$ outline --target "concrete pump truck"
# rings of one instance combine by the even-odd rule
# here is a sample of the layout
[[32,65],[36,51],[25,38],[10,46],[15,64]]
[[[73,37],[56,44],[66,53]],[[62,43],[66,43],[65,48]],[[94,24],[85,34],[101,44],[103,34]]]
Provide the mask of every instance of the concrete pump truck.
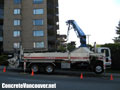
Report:
[[[75,64],[75,66],[79,64],[80,67],[85,66],[89,69],[97,74],[99,74],[103,73],[106,68],[106,65],[109,64],[110,66],[111,62],[109,61],[110,62],[106,64],[106,59],[104,51],[102,54],[100,50],[96,50],[100,52],[96,52],[90,51],[86,44],[86,35],[84,33],[77,24],[74,20],[69,20],[66,22],[68,26],[68,33],[72,26],[75,32],[77,32],[77,35],[80,40],[80,47],[70,52],[47,52],[35,53],[33,52],[29,53],[25,53],[21,46],[19,54],[15,54],[13,58],[8,59],[10,67],[15,68],[23,67],[24,70],[28,69],[30,70],[34,70],[32,71],[37,72],[41,70],[41,68],[47,73],[53,73],[56,68],[63,69],[71,69]],[[106,51],[107,49],[110,57],[110,53],[109,49],[106,48]]]

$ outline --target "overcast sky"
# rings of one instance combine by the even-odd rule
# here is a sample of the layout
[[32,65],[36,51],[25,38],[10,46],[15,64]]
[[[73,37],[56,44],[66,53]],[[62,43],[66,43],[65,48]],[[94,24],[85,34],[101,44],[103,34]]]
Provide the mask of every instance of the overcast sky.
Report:
[[[120,0],[59,0],[59,9],[60,33],[62,34],[66,34],[67,30],[67,27],[65,22],[68,20],[73,19],[77,22],[80,27],[84,32],[87,35],[91,35],[90,38],[90,44],[94,44],[92,43],[97,42],[97,44],[112,43],[113,43],[112,39],[116,36],[116,31],[115,33],[116,26],[117,26],[120,19]],[[75,33],[74,34],[74,30],[71,30],[70,33],[69,40],[74,41],[74,40],[77,41],[77,45],[79,42],[78,40]]]

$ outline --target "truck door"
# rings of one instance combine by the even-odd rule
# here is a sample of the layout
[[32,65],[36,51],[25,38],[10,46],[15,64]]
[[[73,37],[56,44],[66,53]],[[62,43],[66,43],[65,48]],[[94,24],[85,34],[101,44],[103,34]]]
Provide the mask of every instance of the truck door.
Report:
[[106,66],[109,67],[111,66],[111,57],[110,50],[106,48],[107,49],[102,48],[101,51],[101,53],[105,53],[106,59],[106,60],[105,63],[106,61]]

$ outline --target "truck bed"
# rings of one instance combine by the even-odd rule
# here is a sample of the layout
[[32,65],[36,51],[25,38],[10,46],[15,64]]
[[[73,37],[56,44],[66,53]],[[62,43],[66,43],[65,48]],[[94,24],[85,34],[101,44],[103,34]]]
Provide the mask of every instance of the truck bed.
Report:
[[49,53],[24,53],[24,59],[28,59],[37,60],[64,60],[77,61],[88,61],[89,59],[89,54],[87,53],[73,53],[75,52],[69,53],[64,53],[56,52],[53,52]]

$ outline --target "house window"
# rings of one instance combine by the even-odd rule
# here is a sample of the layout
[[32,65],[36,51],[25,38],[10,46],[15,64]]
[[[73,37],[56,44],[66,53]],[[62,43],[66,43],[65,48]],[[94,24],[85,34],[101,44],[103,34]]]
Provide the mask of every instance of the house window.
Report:
[[14,0],[14,4],[20,4],[21,2],[21,0]]
[[44,31],[42,30],[37,30],[33,31],[33,36],[37,37],[38,36],[44,36]]
[[20,31],[17,30],[13,32],[13,36],[15,37],[19,37],[20,35]]
[[35,4],[39,4],[43,2],[43,0],[33,0],[34,5]]
[[20,9],[14,9],[14,14],[17,14],[15,15],[20,14]]
[[44,42],[34,42],[34,48],[44,48]]
[[19,42],[15,42],[14,44],[13,42],[13,47],[16,48],[20,48],[20,43]]
[[17,19],[15,20],[14,21],[14,26],[19,26],[20,25],[20,21],[21,20]]
[[33,20],[33,25],[43,25],[43,19],[35,19],[37,20]]
[[42,9],[34,9],[33,12],[34,15],[39,14],[43,14],[44,12],[44,10]]

